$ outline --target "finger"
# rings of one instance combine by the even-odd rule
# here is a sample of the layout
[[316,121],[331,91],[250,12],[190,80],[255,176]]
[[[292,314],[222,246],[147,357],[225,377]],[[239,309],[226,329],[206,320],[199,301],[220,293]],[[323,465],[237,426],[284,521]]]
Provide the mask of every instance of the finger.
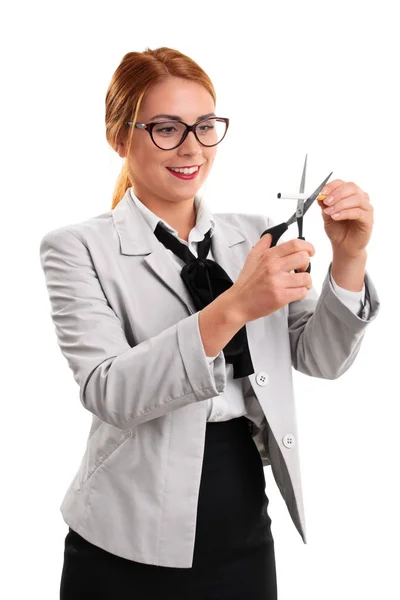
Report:
[[344,182],[338,186],[328,194],[324,201],[325,204],[332,204],[347,197],[358,194],[363,195],[367,198],[369,198],[367,194],[353,182]]
[[332,219],[336,221],[347,220],[358,220],[362,222],[369,222],[370,218],[370,211],[367,211],[360,208],[352,208],[350,209],[342,210],[331,215],[330,215]]
[[344,183],[346,183],[342,180],[340,179],[336,179],[331,181],[327,184],[325,186],[321,191],[322,194],[327,195],[328,195],[335,191],[338,187]]
[[285,290],[284,295],[285,303],[286,305],[296,301],[299,301],[306,298],[308,295],[309,290],[305,287],[299,287],[295,288],[290,288]]
[[310,256],[307,251],[303,250],[280,258],[280,269],[283,271],[289,272],[296,269],[297,270],[305,271],[307,269],[310,262]]
[[306,287],[307,289],[311,289],[312,283],[311,277],[309,273],[302,272],[300,273],[288,273],[285,282],[285,288]]
[[306,264],[301,265],[303,266],[296,267],[296,271],[299,272],[306,272],[308,268],[309,264],[309,262],[306,266]]
[[367,210],[370,205],[369,203],[369,199],[366,195],[362,194],[355,194],[345,198],[341,200],[336,201],[327,206],[323,207],[323,212],[328,215],[330,215],[345,209],[356,208],[358,207],[362,209]]
[[296,238],[285,242],[278,245],[273,249],[275,256],[280,258],[291,255],[295,253],[300,251],[304,251],[308,252],[309,256],[314,256],[315,252],[314,246],[310,242]]

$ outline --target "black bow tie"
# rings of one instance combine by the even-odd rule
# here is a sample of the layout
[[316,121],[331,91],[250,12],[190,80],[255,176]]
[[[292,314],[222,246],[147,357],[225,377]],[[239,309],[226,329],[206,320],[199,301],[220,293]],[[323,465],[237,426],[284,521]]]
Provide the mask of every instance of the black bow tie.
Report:
[[[181,277],[192,297],[197,309],[200,310],[213,301],[216,297],[230,288],[233,284],[232,280],[221,266],[213,260],[206,258],[211,245],[211,230],[207,231],[203,240],[198,243],[198,258],[194,256],[186,245],[181,243],[178,238],[166,230],[159,222],[154,232],[158,240],[186,263],[181,272]],[[252,374],[254,370],[249,350],[245,324],[233,337],[223,349],[226,362],[233,364],[233,378],[235,379]]]

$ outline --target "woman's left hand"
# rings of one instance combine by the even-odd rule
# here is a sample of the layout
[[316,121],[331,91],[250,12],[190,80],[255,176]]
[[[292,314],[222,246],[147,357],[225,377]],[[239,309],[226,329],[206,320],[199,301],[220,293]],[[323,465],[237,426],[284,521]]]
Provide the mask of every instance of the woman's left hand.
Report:
[[333,251],[351,257],[357,257],[363,252],[371,237],[373,222],[373,209],[368,194],[352,182],[347,182],[337,179],[328,183],[321,193],[328,195],[324,200],[318,201],[321,207],[325,230],[331,242]]

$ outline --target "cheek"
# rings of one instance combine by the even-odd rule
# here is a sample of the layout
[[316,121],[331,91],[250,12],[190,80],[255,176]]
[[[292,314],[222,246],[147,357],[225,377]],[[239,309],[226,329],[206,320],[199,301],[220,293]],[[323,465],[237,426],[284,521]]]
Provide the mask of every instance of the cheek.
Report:
[[214,161],[216,154],[216,149],[211,149],[207,152],[206,157],[208,165],[208,168],[212,168],[211,167]]
[[146,175],[153,178],[156,170],[165,169],[163,163],[165,160],[164,155],[159,156],[159,153],[151,148],[138,147],[132,155],[132,159],[131,162],[133,171],[139,174]]

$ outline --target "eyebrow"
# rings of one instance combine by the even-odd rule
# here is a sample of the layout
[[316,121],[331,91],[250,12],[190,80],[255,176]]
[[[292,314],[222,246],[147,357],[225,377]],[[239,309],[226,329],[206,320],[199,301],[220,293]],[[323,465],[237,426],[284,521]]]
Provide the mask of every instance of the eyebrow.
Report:
[[[183,121],[182,117],[176,115],[164,114],[159,114],[152,116],[149,120],[151,121],[158,118],[166,118],[174,120],[178,120]],[[209,114],[199,116],[196,120],[199,120],[213,116],[217,116],[216,115],[215,113],[207,113]]]

